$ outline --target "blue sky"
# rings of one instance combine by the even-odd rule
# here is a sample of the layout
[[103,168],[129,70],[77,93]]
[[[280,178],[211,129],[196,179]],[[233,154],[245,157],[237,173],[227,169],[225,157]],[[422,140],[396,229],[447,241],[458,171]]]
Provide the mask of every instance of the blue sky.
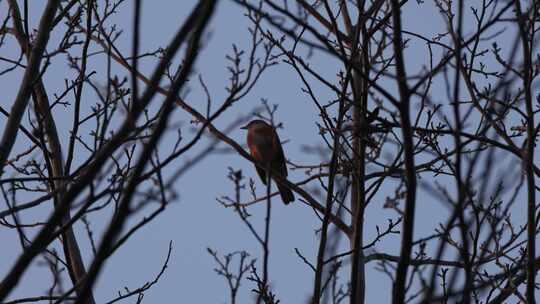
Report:
[[[166,255],[169,241],[173,241],[173,251],[169,266],[160,281],[145,296],[146,303],[188,302],[193,303],[226,303],[229,297],[225,280],[214,273],[214,260],[205,250],[209,247],[223,254],[243,249],[260,260],[261,248],[234,212],[224,208],[216,201],[217,197],[232,194],[231,182],[227,179],[228,167],[242,169],[244,174],[255,179],[259,195],[265,191],[251,164],[234,153],[218,153],[207,158],[174,184],[180,196],[155,220],[140,231],[108,261],[95,288],[96,300],[101,303],[113,298],[125,287],[132,289],[152,280],[159,271]],[[284,146],[286,156],[296,163],[307,164],[318,160],[320,156],[306,153],[304,147],[320,143],[316,124],[317,110],[301,90],[301,84],[295,72],[285,64],[279,64],[264,74],[252,92],[216,121],[216,126],[225,127],[238,118],[249,117],[254,109],[260,107],[262,98],[279,105],[276,119],[284,124],[284,129],[279,131],[282,140],[290,141]],[[277,198],[273,203],[270,268],[271,285],[282,303],[305,303],[311,294],[313,273],[296,255],[294,249],[298,248],[308,259],[315,262],[318,242],[315,232],[320,226],[311,209],[297,201],[285,207]],[[242,10],[232,2],[222,1],[210,25],[204,49],[196,65],[196,74],[203,77],[215,102],[214,110],[226,95],[225,87],[228,83],[226,54],[231,53],[233,43],[240,48],[248,47],[250,39],[247,27],[249,23]],[[195,1],[148,1],[143,1],[141,36],[141,52],[154,50],[158,47],[165,46],[191,9]],[[430,38],[443,27],[437,10],[429,3],[422,5],[412,2],[404,9],[404,22],[406,30],[422,32]],[[417,223],[416,227],[417,235],[427,235],[447,213],[434,198],[421,191],[418,200]],[[21,284],[11,296],[35,296],[46,293],[51,277],[38,258],[26,273]],[[396,212],[382,208],[385,198],[396,184],[389,182],[368,208],[365,221],[366,241],[370,241],[376,232],[375,225],[385,226],[387,218],[397,219]],[[391,282],[386,276],[374,268],[375,262],[367,266],[367,303],[388,303],[390,298]],[[132,10],[131,1],[126,1],[113,19],[124,31],[115,45],[125,54],[130,53]],[[73,79],[75,74],[58,58],[54,61],[44,80],[50,96],[63,90],[65,77]],[[0,257],[0,273],[5,273],[21,250],[14,232],[0,229],[0,240],[14,246],[5,246]],[[428,64],[425,45],[415,42],[406,51],[409,73],[419,72],[424,64]],[[0,103],[7,107],[14,99],[22,73],[20,69],[16,73],[0,76],[3,92]],[[316,53],[310,60],[316,69],[333,80],[341,67],[335,59]],[[71,109],[58,107],[53,111],[66,146],[71,124]],[[207,102],[196,77],[192,77],[187,101],[201,111]],[[87,264],[92,260],[91,248],[83,224],[79,222],[74,226]],[[110,219],[110,213],[99,212],[88,216],[97,237]],[[105,63],[102,56],[90,60],[90,68],[96,71],[95,80],[105,82]],[[46,205],[21,215],[25,222],[45,218],[52,206]],[[397,253],[400,236],[390,236],[388,240],[378,245],[376,250]],[[178,168],[197,155],[209,141],[205,140],[186,156],[178,159],[171,169]],[[0,54],[9,58],[17,58],[19,50],[15,46],[13,39],[9,39]],[[252,282],[244,281],[240,293],[239,303],[247,303],[251,296]],[[250,209],[257,227],[262,230],[263,205]],[[31,2],[31,26],[36,26],[41,10],[38,3]],[[189,116],[179,110],[175,112],[174,122],[184,122],[183,131],[188,130]],[[87,111],[96,101],[95,94],[89,90],[83,97],[84,107]],[[160,151],[167,151],[174,143],[174,131],[160,143]],[[317,96],[324,100],[334,98],[333,93],[323,87],[315,87]],[[139,65],[142,72],[148,76],[154,67],[154,61],[142,60]],[[245,133],[236,128],[229,135],[239,143],[245,144]],[[304,178],[303,172],[290,171],[290,179],[295,182]],[[124,69],[113,64],[113,72],[121,76],[128,75]],[[433,98],[445,103],[444,93],[435,91]],[[5,17],[7,4],[0,1],[0,17]],[[24,149],[24,137],[19,137],[16,149]],[[58,33],[52,32],[52,45],[59,40]],[[347,251],[347,244],[342,242],[341,249]],[[6,120],[0,118],[0,129]],[[341,276],[347,279],[348,274],[344,271]],[[82,156],[74,162],[84,161]],[[54,247],[59,249],[59,243],[55,242]]]

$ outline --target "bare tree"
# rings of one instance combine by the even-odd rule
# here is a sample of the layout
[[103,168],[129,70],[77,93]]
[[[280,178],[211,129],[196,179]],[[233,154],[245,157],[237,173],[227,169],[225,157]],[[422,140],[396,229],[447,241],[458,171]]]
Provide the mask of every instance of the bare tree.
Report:
[[[294,254],[312,276],[312,289],[303,292],[310,295],[309,303],[367,303],[366,283],[372,281],[367,270],[375,269],[386,275],[393,303],[505,303],[509,300],[535,304],[536,274],[540,261],[534,250],[540,227],[537,198],[539,170],[535,156],[540,123],[535,120],[539,113],[537,36],[540,10],[536,1],[456,0],[289,1],[199,0],[166,46],[155,50],[140,50],[141,0],[133,1],[133,25],[122,29],[112,21],[125,0],[47,1],[35,30],[27,15],[32,2],[9,0],[0,4],[7,11],[0,29],[0,50],[16,45],[21,52],[17,59],[0,55],[0,75],[22,75],[10,110],[1,105],[3,127],[0,148],[0,183],[5,209],[0,211],[2,228],[12,230],[20,239],[21,253],[0,282],[0,301],[10,303],[47,301],[54,302],[96,303],[94,286],[108,259],[145,225],[155,220],[178,195],[178,188],[194,166],[203,166],[208,155],[217,153],[218,144],[228,147],[218,156],[239,155],[282,186],[293,190],[307,217],[320,221],[316,245],[309,254],[296,249]],[[242,117],[221,128],[214,121],[234,109],[256,89],[266,71],[279,65],[297,77],[296,87],[311,104],[298,106],[317,110],[313,118],[304,114],[302,120],[318,129],[319,136],[301,153],[318,156],[315,162],[289,157],[288,168],[298,174],[288,179],[253,158],[230,134],[250,117]],[[272,206],[280,199],[269,181],[262,192],[250,174],[231,166],[222,184],[232,185],[230,194],[215,193],[219,204],[236,215],[261,251],[249,253],[242,248],[226,254],[207,249],[229,291],[228,302],[239,303],[240,285],[249,285],[255,303],[289,303],[271,283],[281,279],[272,275]],[[233,5],[244,12],[248,25],[245,50],[233,44],[232,53],[227,55],[229,78],[223,80],[227,93],[221,100],[194,70],[203,59],[207,28],[219,5]],[[6,300],[38,255],[45,260],[54,278],[48,295]],[[119,293],[108,304],[134,297],[142,303],[145,293],[160,280],[171,258],[171,243],[161,270],[144,286]],[[44,80],[58,61],[67,64],[76,77],[65,80],[65,89],[49,88]],[[252,111],[280,132],[284,129],[278,106],[265,100]],[[90,240],[93,258],[86,270],[79,238],[72,227],[74,223],[83,223]],[[110,218],[97,245],[87,215],[98,212]],[[21,221],[21,214],[47,204],[53,205],[47,219],[30,223]],[[195,106],[188,93],[196,79],[207,104]],[[131,52],[124,55],[117,41],[124,30],[132,33]],[[59,130],[60,115],[69,115],[70,130]],[[191,121],[191,134],[172,113],[182,113],[182,119]],[[55,251],[50,244],[58,238],[62,241],[63,255]],[[65,268],[72,283],[66,290],[62,285]],[[174,162],[192,151],[194,155],[188,163]],[[142,72],[142,64],[153,69],[149,77]],[[98,97],[94,105],[84,101],[92,94]],[[256,207],[263,206],[263,214],[252,215]],[[387,218],[382,222],[370,220],[375,215]],[[209,145],[196,151],[203,141]]]

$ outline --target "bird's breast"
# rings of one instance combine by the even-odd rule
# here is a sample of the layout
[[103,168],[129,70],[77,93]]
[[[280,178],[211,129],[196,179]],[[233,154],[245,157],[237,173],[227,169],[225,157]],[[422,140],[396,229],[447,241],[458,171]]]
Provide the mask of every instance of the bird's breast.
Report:
[[259,161],[265,162],[269,162],[273,159],[274,151],[273,143],[272,138],[272,134],[265,134],[268,132],[249,132],[247,138],[247,143],[253,157]]

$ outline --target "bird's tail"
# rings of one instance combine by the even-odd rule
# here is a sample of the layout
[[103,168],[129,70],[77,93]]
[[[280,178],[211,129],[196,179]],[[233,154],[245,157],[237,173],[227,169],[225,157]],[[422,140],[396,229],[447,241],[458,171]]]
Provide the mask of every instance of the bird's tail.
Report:
[[288,187],[283,185],[277,184],[278,189],[280,193],[282,200],[284,204],[288,204],[293,201],[295,200],[294,194],[293,193]]

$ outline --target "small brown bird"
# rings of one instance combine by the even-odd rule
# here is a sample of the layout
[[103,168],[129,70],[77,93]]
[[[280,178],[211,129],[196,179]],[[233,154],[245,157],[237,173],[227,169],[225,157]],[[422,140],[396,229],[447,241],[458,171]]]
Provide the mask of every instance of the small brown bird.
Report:
[[[274,171],[279,173],[284,179],[288,174],[283,149],[277,133],[273,127],[262,120],[253,120],[240,129],[247,129],[247,143],[253,158],[264,165],[269,166]],[[276,183],[282,199],[285,204],[292,202],[295,198],[293,192],[287,187],[278,183]],[[267,180],[266,170],[256,166],[256,169],[262,181],[266,186]]]

